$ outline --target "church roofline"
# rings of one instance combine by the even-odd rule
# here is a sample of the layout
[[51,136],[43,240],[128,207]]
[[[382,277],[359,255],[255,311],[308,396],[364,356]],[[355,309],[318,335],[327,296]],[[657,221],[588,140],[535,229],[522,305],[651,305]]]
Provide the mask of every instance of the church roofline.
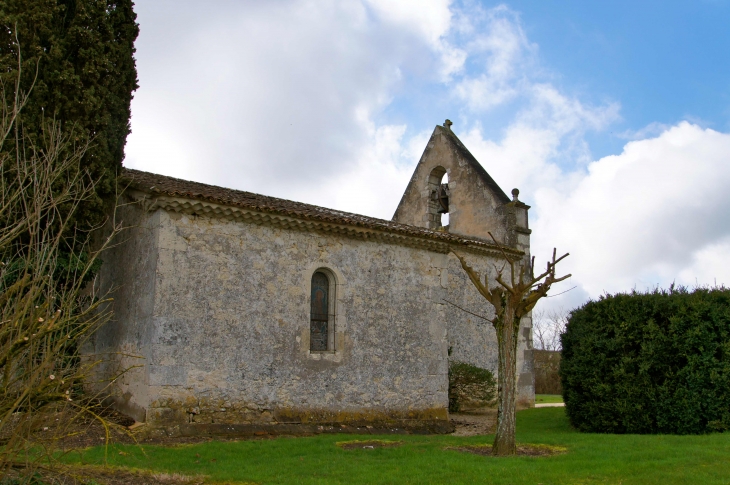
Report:
[[487,172],[474,156],[469,151],[466,147],[450,128],[439,125],[437,125],[435,130],[439,130],[449,138],[455,146],[458,152],[477,173],[483,181],[491,190],[503,204],[511,203],[511,199],[507,195],[491,176]]
[[[452,247],[497,255],[501,255],[502,249],[491,241],[452,234],[312,205],[248,192],[231,189],[125,168],[121,178],[129,183],[129,187],[145,194],[145,202],[149,210],[162,209],[170,211],[210,216],[289,228],[334,233],[359,239],[371,239],[427,249],[446,254]],[[510,255],[521,256],[523,252],[503,246],[504,251]]]

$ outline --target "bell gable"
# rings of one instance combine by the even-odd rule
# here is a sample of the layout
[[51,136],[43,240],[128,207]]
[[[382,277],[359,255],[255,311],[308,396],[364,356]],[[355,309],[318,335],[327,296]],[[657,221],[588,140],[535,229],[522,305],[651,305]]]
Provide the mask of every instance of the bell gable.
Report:
[[[436,126],[393,217],[394,222],[445,231],[463,236],[490,239],[489,232],[493,234],[498,241],[513,246],[518,242],[515,231],[529,234],[527,227],[527,211],[529,207],[517,200],[517,191],[513,191],[514,201],[510,199],[452,131],[450,121],[446,120],[443,126]],[[448,214],[448,226],[442,226],[443,214]]]

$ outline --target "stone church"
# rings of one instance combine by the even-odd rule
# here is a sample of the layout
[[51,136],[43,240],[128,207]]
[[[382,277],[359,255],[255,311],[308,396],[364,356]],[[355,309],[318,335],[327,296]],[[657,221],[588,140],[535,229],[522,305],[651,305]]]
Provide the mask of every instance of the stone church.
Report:
[[[140,421],[176,434],[244,433],[294,425],[315,428],[409,429],[440,432],[448,429],[448,361],[465,361],[497,372],[497,340],[492,325],[465,311],[493,316],[493,311],[468,280],[451,249],[463,254],[474,268],[492,279],[503,257],[488,235],[490,231],[512,256],[529,258],[528,206],[519,201],[516,189],[509,198],[455,135],[447,123],[436,126],[391,221],[133,170],[123,172],[128,186],[115,218],[128,228],[105,256],[100,276],[102,289],[113,290],[113,319],[92,337],[93,352],[104,359],[97,372],[107,379],[126,371],[112,382],[111,396],[117,408]],[[524,407],[535,401],[531,341],[531,320],[524,318],[520,334],[518,369],[518,397]],[[444,213],[449,214],[448,225],[441,226]]]

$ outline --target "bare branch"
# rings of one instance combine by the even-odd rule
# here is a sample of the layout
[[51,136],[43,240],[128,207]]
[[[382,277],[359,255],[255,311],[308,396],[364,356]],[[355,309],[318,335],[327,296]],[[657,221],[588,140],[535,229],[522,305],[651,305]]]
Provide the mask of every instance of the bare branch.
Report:
[[508,256],[504,250],[503,246],[499,243],[498,243],[496,239],[491,232],[487,232],[492,239],[495,244],[499,249],[507,263],[510,267],[510,273],[511,283],[512,287],[502,284],[507,288],[510,293],[514,293],[513,288],[515,284],[515,275],[514,260]]
[[533,279],[534,279],[534,268],[535,256],[532,256],[530,266],[530,278]]
[[569,253],[567,253],[565,254],[556,260],[552,263],[552,266],[555,267],[555,265],[561,261],[568,256],[569,256]]
[[571,275],[573,274],[568,274],[562,277],[552,279],[551,283],[555,283],[566,280],[567,279],[573,276]]
[[533,341],[535,349],[555,351],[560,350],[561,346],[560,336],[565,332],[568,319],[568,313],[562,307],[557,309],[553,309],[549,311],[541,310],[537,310],[533,312]]
[[578,287],[576,286],[570,288],[569,289],[559,293],[552,295],[545,295],[545,298],[549,298],[558,296],[573,290],[574,289]]
[[[2,92],[2,113],[0,119],[0,144],[14,142],[14,151],[0,151],[0,270],[0,435],[4,436],[0,453],[0,476],[18,460],[28,466],[33,461],[39,466],[54,463],[58,456],[53,444],[39,444],[34,434],[37,423],[50,412],[67,412],[71,419],[79,412],[94,413],[92,403],[78,390],[90,382],[92,368],[99,362],[86,360],[79,351],[92,333],[112,316],[105,306],[111,300],[99,292],[91,277],[100,254],[108,247],[119,227],[111,226],[109,237],[99,239],[100,248],[91,245],[91,231],[74,230],[71,224],[79,204],[93,196],[97,183],[81,165],[88,143],[75,143],[72,133],[62,133],[60,124],[51,119],[43,121],[41,137],[33,139],[18,129],[19,115],[30,93],[20,93],[20,69],[17,70],[14,96]],[[71,262],[64,271],[59,260],[67,256]],[[63,419],[56,426],[61,432],[66,424]]]
[[448,300],[444,299],[443,300],[443,301],[461,310],[474,316],[489,322],[493,324],[494,322],[493,320],[465,309],[458,305]]
[[495,244],[501,252],[503,256],[506,261],[511,262],[511,257],[510,259],[504,250],[503,246],[499,243],[498,243],[496,239],[491,232],[487,232]]
[[516,293],[515,292],[514,288],[510,287],[507,283],[503,281],[501,273],[499,273],[496,278],[496,281],[509,292],[512,294]]
[[547,262],[547,270],[539,276],[533,278],[531,285],[536,282],[541,280],[549,275],[554,272],[555,265],[562,260],[568,256],[569,256],[569,252],[557,259],[554,263]]
[[452,250],[451,251],[459,260],[464,270],[467,274],[474,285],[477,289],[487,300],[491,301],[492,295],[490,291],[487,286],[481,284],[479,274],[475,271],[467,264],[465,259],[457,253]]
[[502,274],[506,266],[506,261],[502,266],[502,268],[497,268],[496,264],[492,264],[495,269],[496,274]]

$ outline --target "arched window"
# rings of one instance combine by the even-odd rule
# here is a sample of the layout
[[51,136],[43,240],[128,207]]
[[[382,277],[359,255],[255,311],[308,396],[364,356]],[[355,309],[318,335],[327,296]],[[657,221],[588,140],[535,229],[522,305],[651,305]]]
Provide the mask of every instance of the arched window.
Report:
[[428,227],[432,229],[438,229],[449,225],[449,196],[448,175],[445,169],[440,166],[436,166],[431,172],[428,181],[428,186],[430,197],[428,208]]
[[310,351],[324,351],[331,350],[330,335],[334,329],[330,327],[330,282],[327,274],[321,271],[317,271],[312,275],[311,288],[310,340]]

